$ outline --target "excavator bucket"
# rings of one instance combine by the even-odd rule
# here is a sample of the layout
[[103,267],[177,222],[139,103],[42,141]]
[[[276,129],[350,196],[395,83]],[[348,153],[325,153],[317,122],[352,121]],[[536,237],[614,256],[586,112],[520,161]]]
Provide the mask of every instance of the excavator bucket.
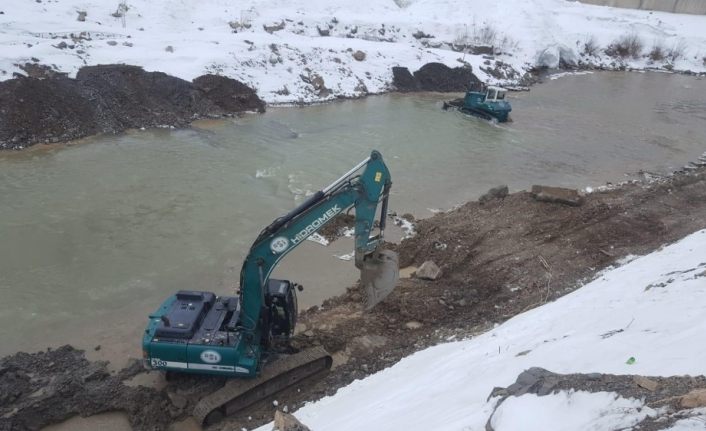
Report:
[[399,279],[399,260],[396,252],[389,250],[377,250],[364,259],[361,269],[361,283],[364,293],[364,308],[367,312],[389,295],[396,285]]

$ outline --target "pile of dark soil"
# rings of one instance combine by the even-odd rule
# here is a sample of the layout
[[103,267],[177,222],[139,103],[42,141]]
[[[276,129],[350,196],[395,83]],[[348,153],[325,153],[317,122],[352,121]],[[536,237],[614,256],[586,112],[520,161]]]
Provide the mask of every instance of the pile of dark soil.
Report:
[[480,81],[472,72],[471,67],[461,67],[451,68],[441,63],[428,63],[423,66],[412,74],[406,67],[393,67],[393,84],[397,90],[403,92],[422,91],[445,92],[465,92],[471,86],[479,85]]
[[179,414],[179,410],[173,406],[165,393],[144,387],[128,387],[123,382],[143,370],[141,364],[137,363],[111,377],[104,362],[89,362],[81,351],[66,345],[55,350],[30,354],[20,352],[0,360],[0,430],[6,431],[29,430],[38,430],[47,425],[63,421],[75,415],[88,416],[110,411],[125,411],[134,429],[146,430],[163,429]]
[[184,127],[199,118],[216,118],[246,111],[264,112],[264,103],[257,96],[255,91],[238,81],[221,76],[205,75],[195,79],[193,83],[159,72],[147,72],[138,66],[118,65],[86,66],[78,71],[76,80],[57,74],[36,78],[20,77],[0,83],[0,149],[17,149],[39,143],[63,142],[101,133],[116,133],[132,128],[165,126]]

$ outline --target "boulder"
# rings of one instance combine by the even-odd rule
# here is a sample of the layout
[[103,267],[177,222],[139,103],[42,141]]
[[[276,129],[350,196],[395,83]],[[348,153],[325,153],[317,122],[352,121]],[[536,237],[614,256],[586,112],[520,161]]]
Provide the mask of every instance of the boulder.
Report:
[[533,185],[532,188],[531,193],[536,200],[545,202],[558,203],[573,206],[580,206],[583,202],[583,198],[579,192],[575,189],[571,189],[558,187],[553,187],[537,185]]
[[268,26],[267,25],[263,25],[264,30],[269,33],[271,34],[277,31],[284,29],[286,25],[284,20],[282,20],[279,24],[275,24]]
[[363,336],[359,336],[352,339],[349,343],[348,347],[351,351],[356,352],[370,353],[377,348],[383,347],[387,344],[388,340],[386,337],[378,335],[367,335]]
[[697,408],[706,407],[706,389],[696,389],[683,396],[680,400],[680,406],[683,408]]
[[429,260],[424,262],[416,271],[415,274],[417,278],[429,280],[437,280],[441,275],[441,270],[433,261]]
[[507,185],[502,185],[490,189],[483,195],[479,199],[479,203],[485,203],[495,199],[502,199],[506,197],[509,193],[509,189]]
[[274,417],[274,426],[273,430],[280,431],[311,431],[308,427],[300,422],[297,418],[290,414],[277,410]]
[[352,54],[353,58],[357,61],[364,61],[366,57],[366,55],[363,51],[357,50]]
[[655,381],[645,377],[641,376],[635,376],[633,380],[634,380],[635,384],[641,387],[650,391],[654,391],[658,389],[659,384]]

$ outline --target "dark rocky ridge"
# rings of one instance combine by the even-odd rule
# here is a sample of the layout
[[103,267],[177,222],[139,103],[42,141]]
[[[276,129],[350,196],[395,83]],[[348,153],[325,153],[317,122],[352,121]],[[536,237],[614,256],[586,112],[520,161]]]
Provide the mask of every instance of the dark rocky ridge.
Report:
[[63,142],[101,133],[116,133],[132,128],[164,126],[185,127],[198,118],[216,118],[246,111],[264,112],[265,104],[252,89],[237,80],[215,75],[204,75],[195,79],[193,83],[159,72],[147,72],[138,66],[120,65],[86,66],[79,70],[75,79],[60,75],[48,75],[44,77],[19,77],[0,83],[0,149],[18,149],[39,143]]
[[406,67],[393,67],[393,84],[398,91],[404,92],[423,91],[446,92],[464,92],[471,86],[479,85],[481,82],[472,72],[471,67],[460,67],[452,68],[440,63],[428,63],[423,66],[412,74]]

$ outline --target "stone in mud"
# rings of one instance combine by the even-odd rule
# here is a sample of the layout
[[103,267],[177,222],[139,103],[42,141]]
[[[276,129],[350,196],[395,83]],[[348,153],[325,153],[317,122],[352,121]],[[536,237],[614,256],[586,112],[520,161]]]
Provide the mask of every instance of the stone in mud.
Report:
[[634,379],[635,384],[636,384],[641,387],[650,391],[654,391],[658,389],[659,384],[655,381],[645,377],[641,376],[635,376]]
[[311,431],[308,427],[300,422],[297,418],[290,414],[277,410],[274,417],[274,426],[273,430],[280,431]]
[[405,323],[405,327],[408,329],[418,329],[422,327],[423,325],[422,323],[415,321],[410,321]]
[[480,197],[478,201],[481,203],[485,203],[497,199],[502,199],[508,195],[509,189],[507,185],[502,185],[489,189],[485,194]]
[[441,270],[432,260],[425,261],[416,271],[414,275],[418,278],[428,280],[437,280],[441,275]]
[[695,408],[706,407],[706,389],[696,389],[683,396],[680,400],[680,406],[683,408]]
[[364,61],[366,57],[366,56],[365,52],[358,50],[352,54],[353,58],[357,61]]
[[374,349],[385,346],[389,340],[386,337],[377,335],[366,335],[353,338],[349,344],[350,350],[356,352],[364,352],[371,353]]
[[539,201],[563,204],[573,206],[580,206],[583,202],[583,198],[576,189],[572,189],[557,187],[553,187],[537,185],[533,185],[531,192],[534,198]]

